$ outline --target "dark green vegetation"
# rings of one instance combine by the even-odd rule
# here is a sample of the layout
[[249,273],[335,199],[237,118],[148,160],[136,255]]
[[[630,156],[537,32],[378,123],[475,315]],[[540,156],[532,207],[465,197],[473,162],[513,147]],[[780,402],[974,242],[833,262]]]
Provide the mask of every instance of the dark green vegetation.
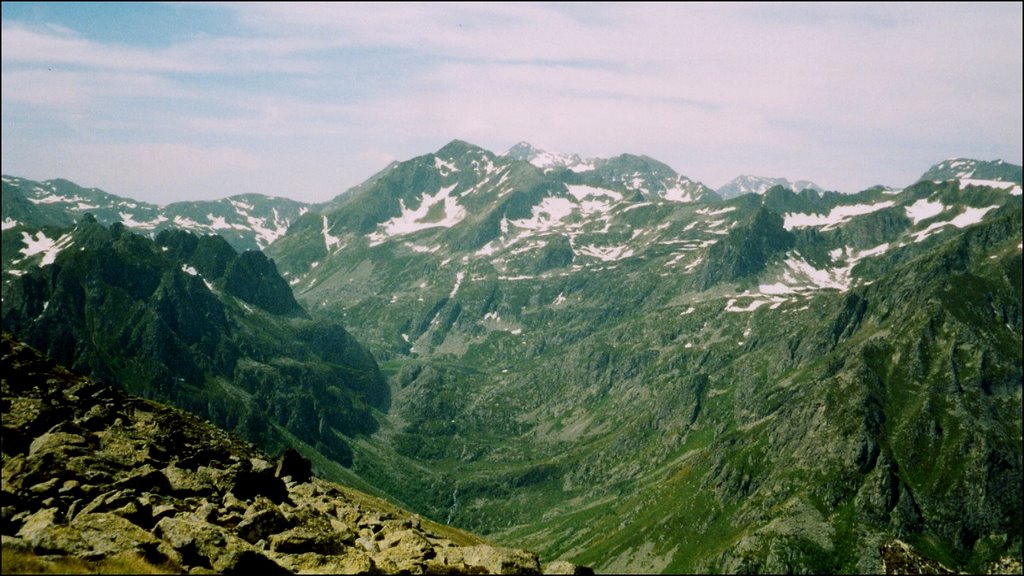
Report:
[[[339,320],[375,354],[391,393],[372,398],[369,385],[345,388],[372,408],[318,399],[325,412],[366,415],[365,427],[336,427],[353,454],[347,471],[318,460],[321,469],[368,484],[426,516],[487,534],[496,540],[610,571],[751,571],[878,572],[881,543],[898,537],[942,564],[976,572],[1003,555],[1020,556],[1022,535],[1021,203],[1019,166],[949,160],[903,191],[879,187],[851,195],[774,188],[723,202],[709,189],[648,158],[626,155],[582,167],[569,161],[541,169],[529,163],[531,150],[501,157],[458,140],[435,153],[391,166],[369,182],[293,223],[287,235],[266,249],[305,310],[260,311],[253,292],[232,290],[210,257],[183,259],[232,299],[237,339],[248,339],[252,356],[268,347],[283,364],[295,327]],[[265,388],[307,389],[276,364],[280,378]],[[53,264],[17,277],[23,283],[61,265],[66,248]],[[30,258],[5,247],[5,270]],[[237,269],[273,276],[255,261]],[[5,276],[4,326],[12,315]],[[273,421],[291,430],[308,417]],[[37,323],[38,305],[18,318]],[[271,295],[282,293],[277,281],[264,284]],[[223,382],[247,374],[238,367]],[[308,429],[301,443],[316,446]],[[248,300],[253,314],[237,309]],[[323,339],[298,340],[311,347]]]
[[[237,574],[541,574],[541,565],[534,553],[493,546],[467,533],[433,523],[376,498],[312,476],[310,462],[291,448],[275,459],[192,415],[159,403],[131,396],[107,384],[72,373],[4,333],[0,345],[0,373],[3,468],[2,551],[3,574],[72,573],[194,573]],[[562,562],[545,565],[545,573],[589,574],[587,569]]]
[[275,452],[287,445],[285,432],[311,445],[330,458],[349,465],[353,454],[342,436],[374,431],[377,426],[371,410],[387,407],[390,397],[374,360],[338,323],[309,319],[270,260],[257,250],[239,254],[219,236],[197,237],[185,231],[161,231],[155,241],[133,234],[117,223],[108,229],[87,217],[69,233],[69,246],[53,263],[12,279],[4,289],[3,327],[72,369],[121,385],[126,391],[178,405]]

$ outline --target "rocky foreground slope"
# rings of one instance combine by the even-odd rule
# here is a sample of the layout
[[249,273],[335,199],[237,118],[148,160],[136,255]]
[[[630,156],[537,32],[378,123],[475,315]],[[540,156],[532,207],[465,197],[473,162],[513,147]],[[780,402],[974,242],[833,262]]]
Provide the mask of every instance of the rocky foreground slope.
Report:
[[[3,489],[2,521],[3,573],[64,571],[274,573],[301,572],[338,573],[541,573],[541,566],[535,553],[492,546],[471,535],[429,522],[373,498],[311,476],[310,463],[293,450],[286,451],[275,464],[254,449],[191,415],[150,401],[126,396],[113,388],[55,366],[36,351],[4,334],[2,343]],[[589,571],[564,562],[546,565],[546,573],[580,573]]]

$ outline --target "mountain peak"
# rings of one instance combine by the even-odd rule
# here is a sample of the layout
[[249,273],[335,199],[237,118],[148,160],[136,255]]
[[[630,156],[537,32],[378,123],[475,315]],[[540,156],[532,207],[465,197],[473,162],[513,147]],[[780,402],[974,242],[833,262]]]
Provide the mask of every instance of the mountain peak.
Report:
[[525,141],[521,141],[502,154],[514,160],[525,161],[539,168],[546,169],[560,167],[569,169],[575,172],[584,172],[594,169],[595,164],[593,159],[584,160],[577,154],[567,154],[542,150]]
[[1007,182],[1022,184],[1022,167],[1001,160],[987,161],[965,158],[950,158],[933,166],[920,177],[918,181],[937,181],[966,179],[971,180]]
[[808,188],[821,193],[823,189],[812,181],[804,180],[791,181],[785,178],[766,177],[749,175],[740,175],[718,189],[717,193],[724,199],[730,199],[745,194],[753,194],[762,195],[775,186],[782,186],[797,192]]
[[524,141],[520,141],[501,155],[517,160],[522,160],[529,161],[532,156],[541,151],[528,142]]
[[437,151],[436,156],[448,158],[454,158],[465,154],[468,152],[486,152],[483,148],[460,139],[454,139]]

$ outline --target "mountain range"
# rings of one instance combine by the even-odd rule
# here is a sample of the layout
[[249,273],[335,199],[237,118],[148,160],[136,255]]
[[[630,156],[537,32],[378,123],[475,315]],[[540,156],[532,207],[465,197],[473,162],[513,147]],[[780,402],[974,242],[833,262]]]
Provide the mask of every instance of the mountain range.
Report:
[[746,175],[735,178],[716,190],[720,197],[727,200],[745,194],[763,194],[775,186],[780,186],[797,192],[809,189],[819,192],[825,191],[815,183],[805,180],[800,180],[793,182],[784,178],[770,178]]
[[[483,533],[497,541],[612,572],[877,571],[897,537],[931,560],[975,572],[1021,551],[1021,167],[962,159],[939,163],[907,188],[875,187],[852,195],[751,182],[747,192],[731,199],[647,156],[590,159],[547,153],[522,142],[502,155],[456,140],[436,152],[392,165],[329,203],[289,212],[287,231],[241,255],[225,241],[171,228],[131,234],[125,224],[84,217],[47,184],[4,176],[3,327],[82,372],[99,373],[133,392],[174,403],[272,448],[299,446],[328,475],[385,496],[429,518]],[[246,428],[240,413],[269,425]]]
[[5,230],[16,222],[32,228],[73,225],[83,214],[89,214],[105,225],[119,223],[131,230],[148,234],[154,234],[166,229],[188,230],[200,234],[219,234],[238,250],[263,249],[283,235],[292,221],[316,206],[292,200],[255,194],[239,194],[221,200],[178,202],[162,206],[116,196],[95,188],[84,188],[66,180],[60,179],[39,182],[4,175],[2,201]]

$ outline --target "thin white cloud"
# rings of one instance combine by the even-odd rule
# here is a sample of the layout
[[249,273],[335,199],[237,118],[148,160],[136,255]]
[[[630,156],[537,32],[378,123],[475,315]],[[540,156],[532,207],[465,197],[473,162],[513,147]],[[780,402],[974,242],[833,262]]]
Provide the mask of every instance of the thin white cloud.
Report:
[[[230,34],[181,35],[179,41],[158,47],[94,41],[71,29],[3,22],[4,142],[53,133],[66,139],[51,145],[74,155],[77,141],[116,147],[142,143],[145,153],[169,155],[168,165],[184,164],[185,150],[234,150],[248,158],[265,158],[236,178],[254,185],[288,179],[288,166],[276,160],[284,155],[303,165],[304,195],[326,199],[382,168],[381,160],[425,154],[456,136],[499,151],[522,139],[585,155],[646,153],[714,187],[743,172],[813,179],[824,186],[850,191],[881,182],[902,186],[941,157],[970,155],[1021,162],[1021,8],[1007,5],[919,5],[531,4],[292,4],[227,4],[217,13],[231,18]],[[19,173],[26,158],[3,147],[4,172]],[[128,181],[120,167],[107,167],[111,183]],[[239,167],[222,151],[227,166]]]

